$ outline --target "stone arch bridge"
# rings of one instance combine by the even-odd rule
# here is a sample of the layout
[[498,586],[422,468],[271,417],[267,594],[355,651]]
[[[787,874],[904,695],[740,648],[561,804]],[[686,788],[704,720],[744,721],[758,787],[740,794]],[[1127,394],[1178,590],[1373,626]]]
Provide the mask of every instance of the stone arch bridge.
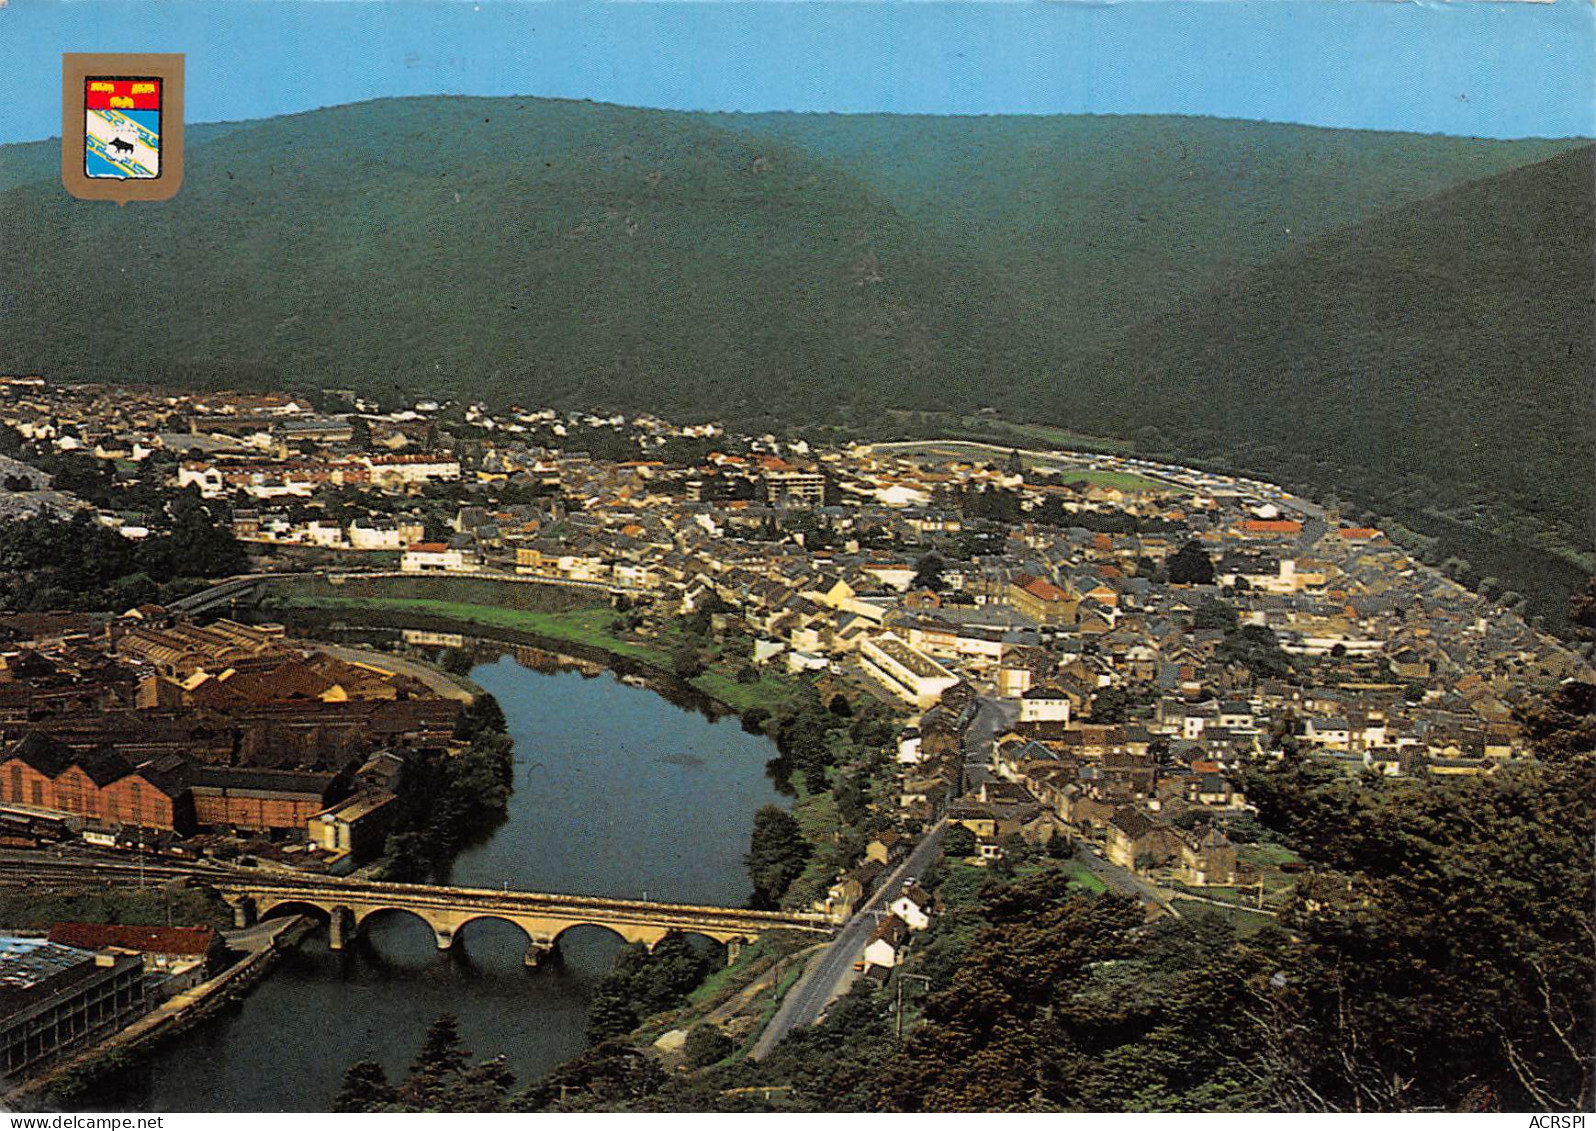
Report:
[[838,923],[826,915],[750,910],[557,894],[264,875],[207,880],[233,908],[237,927],[251,926],[258,918],[289,907],[308,907],[328,916],[331,948],[343,949],[372,914],[392,910],[408,911],[425,921],[434,932],[439,950],[449,950],[464,925],[478,919],[499,919],[518,925],[528,937],[526,964],[534,967],[556,952],[559,935],[571,927],[592,925],[609,929],[628,942],[642,942],[651,948],[671,930],[698,933],[728,945],[728,961],[735,960],[741,945],[770,930],[794,930],[830,935]]

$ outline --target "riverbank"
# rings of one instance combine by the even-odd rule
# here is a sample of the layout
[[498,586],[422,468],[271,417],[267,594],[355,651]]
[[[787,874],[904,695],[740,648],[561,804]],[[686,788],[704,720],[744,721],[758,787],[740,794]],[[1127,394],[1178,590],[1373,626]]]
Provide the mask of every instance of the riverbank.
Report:
[[353,649],[318,641],[314,646],[337,659],[387,675],[400,675],[416,680],[440,696],[468,704],[474,701],[475,695],[457,679],[435,668],[391,654],[376,654],[365,650]]
[[601,665],[623,676],[647,678],[651,687],[675,701],[708,706],[720,712],[741,715],[757,707],[773,714],[792,692],[793,680],[763,671],[756,682],[740,683],[731,667],[716,657],[700,675],[685,679],[673,673],[669,639],[646,643],[618,636],[610,627],[615,615],[606,605],[559,612],[539,612],[425,598],[295,596],[271,600],[262,610],[284,621],[290,629],[304,629],[312,619],[324,620],[315,614],[361,614],[350,628],[417,629],[454,632],[500,643],[536,648]]
[[128,1069],[155,1046],[182,1033],[238,1001],[269,973],[284,950],[298,944],[316,925],[303,915],[262,924],[248,933],[239,932],[228,943],[244,947],[243,956],[220,973],[190,989],[178,993],[125,1028],[87,1049],[83,1050],[0,1096],[5,1106],[17,1109],[46,1096],[66,1102],[94,1087],[103,1078]]
[[[640,645],[599,629],[592,614],[612,615],[605,609],[558,613],[527,612],[417,598],[365,598],[299,598],[269,610],[299,633],[336,631],[338,626],[323,619],[329,613],[360,611],[362,617],[349,630],[366,634],[375,629],[398,632],[407,629],[457,633],[466,638],[540,650],[604,668],[643,685],[671,702],[715,716],[728,713],[745,719],[745,729],[774,735],[803,684],[799,678],[765,673],[756,683],[737,680],[730,663],[720,659],[721,644],[702,673],[688,680],[639,655],[666,660],[665,650]],[[806,774],[794,773],[781,781],[781,789],[792,798],[791,810],[805,838],[817,848],[791,886],[793,906],[805,907],[821,897],[848,861],[837,855],[838,835],[846,826],[832,790],[837,775],[831,774],[826,788],[815,790]],[[564,625],[569,634],[562,639],[507,625],[532,624],[555,631]],[[847,714],[850,718],[868,708],[857,699]],[[880,766],[865,772],[880,773]]]

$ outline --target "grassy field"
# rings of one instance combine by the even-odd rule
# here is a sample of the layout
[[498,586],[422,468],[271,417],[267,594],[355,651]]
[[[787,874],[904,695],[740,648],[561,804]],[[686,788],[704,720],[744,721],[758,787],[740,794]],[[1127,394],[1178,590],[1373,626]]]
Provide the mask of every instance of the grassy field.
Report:
[[1275,918],[1242,908],[1227,908],[1176,897],[1170,902],[1184,917],[1191,918],[1211,913],[1228,921],[1243,935],[1252,934],[1278,922]]
[[[291,608],[350,612],[364,610],[422,614],[472,624],[520,631],[595,648],[669,670],[671,666],[671,635],[650,644],[628,639],[611,630],[615,615],[606,605],[593,605],[562,611],[512,608],[436,598],[393,596],[332,596],[319,593],[288,593],[278,598],[279,604]],[[755,683],[738,683],[733,673],[732,662],[717,662],[689,682],[700,691],[740,713],[756,706],[774,712],[789,695],[793,682],[766,669]]]
[[1092,486],[1130,491],[1151,490],[1155,491],[1185,493],[1187,489],[1178,485],[1129,472],[1063,469],[1061,473],[1067,482],[1084,481]]
[[779,676],[763,673],[757,682],[749,684],[740,683],[734,677],[712,667],[691,681],[694,686],[714,698],[734,708],[740,713],[757,706],[773,712],[784,703],[792,687],[791,681]]
[[594,647],[661,666],[669,665],[669,655],[664,651],[621,638],[609,630],[614,614],[607,606],[591,607],[562,612],[538,612],[434,599],[390,597],[296,597],[285,598],[287,607],[351,611],[374,610],[410,612],[492,627],[511,629]]
[[1107,890],[1107,885],[1087,868],[1077,861],[1071,860],[1061,865],[1062,870],[1069,875],[1072,883],[1085,890],[1092,893],[1100,893]]
[[1242,860],[1261,868],[1268,867],[1277,867],[1282,864],[1300,862],[1300,857],[1289,848],[1281,845],[1258,842],[1239,846],[1238,857]]

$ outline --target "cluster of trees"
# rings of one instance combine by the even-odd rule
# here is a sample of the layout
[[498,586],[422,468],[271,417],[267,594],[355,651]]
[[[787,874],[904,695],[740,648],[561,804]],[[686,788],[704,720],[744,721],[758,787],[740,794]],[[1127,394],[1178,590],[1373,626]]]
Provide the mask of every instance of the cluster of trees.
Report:
[[413,751],[407,757],[396,788],[398,813],[385,845],[385,878],[401,883],[446,879],[451,861],[460,849],[490,832],[504,821],[513,787],[513,750],[502,709],[492,695],[482,692],[463,710],[457,722],[456,737],[469,745],[455,757],[435,750]]
[[1242,665],[1256,678],[1276,678],[1296,681],[1301,674],[1292,656],[1283,651],[1273,630],[1265,625],[1247,624],[1228,628],[1218,650],[1218,657],[1225,661]]
[[1234,607],[1223,601],[1213,597],[1204,597],[1193,612],[1193,629],[1198,630],[1216,630],[1228,632],[1236,629],[1239,624],[1239,616]]
[[382,1064],[366,1059],[350,1066],[345,1072],[342,1088],[333,1105],[338,1113],[493,1112],[509,1111],[516,1079],[500,1057],[473,1064],[459,1034],[458,1019],[452,1014],[443,1014],[432,1023],[405,1080],[392,1085]]
[[752,731],[762,730],[773,735],[779,752],[768,768],[779,789],[790,790],[793,776],[797,774],[810,794],[823,792],[829,788],[828,771],[834,766],[853,759],[867,757],[891,742],[894,732],[891,719],[876,703],[864,701],[857,710],[843,695],[833,695],[827,704],[813,682],[804,682],[775,714],[757,707],[743,714],[743,726]]
[[695,946],[680,932],[669,932],[652,950],[640,943],[628,944],[618,955],[596,990],[589,1009],[587,1033],[590,1046],[630,1033],[646,1017],[682,1006],[688,994],[702,982],[714,966],[709,950]]
[[0,608],[15,611],[58,609],[118,612],[142,603],[168,599],[194,588],[190,579],[221,577],[243,572],[249,564],[224,515],[217,514],[193,492],[173,492],[167,500],[161,522],[146,538],[136,541],[124,537],[82,512],[67,520],[44,514],[0,525],[0,572],[7,580],[0,588]]
[[1135,710],[1156,700],[1159,694],[1157,685],[1146,682],[1112,685],[1098,689],[1092,694],[1089,717],[1093,723],[1118,724],[1127,722]]
[[1177,552],[1169,558],[1166,564],[1166,574],[1170,584],[1183,585],[1213,585],[1215,575],[1213,563],[1198,541],[1193,539],[1185,542]]
[[[1508,767],[1485,779],[1345,779],[1303,761],[1249,776],[1245,785],[1263,821],[1317,867],[1288,923],[1303,941],[1288,954],[1287,981],[1269,1035],[1283,1075],[1282,1098],[1302,1106],[1374,1110],[1444,1108],[1587,1110],[1592,1100],[1593,1044],[1596,1038],[1590,1006],[1596,983],[1596,889],[1589,856],[1596,829],[1596,756],[1589,743],[1593,689],[1586,684],[1568,697],[1570,729],[1543,732],[1540,763]],[[1291,1026],[1323,1034],[1322,1052],[1293,1046]]]
[[796,819],[778,806],[772,804],[762,807],[756,815],[750,839],[750,849],[743,859],[754,889],[751,902],[755,907],[772,908],[779,906],[781,898],[806,867],[814,851],[814,845],[805,837]]

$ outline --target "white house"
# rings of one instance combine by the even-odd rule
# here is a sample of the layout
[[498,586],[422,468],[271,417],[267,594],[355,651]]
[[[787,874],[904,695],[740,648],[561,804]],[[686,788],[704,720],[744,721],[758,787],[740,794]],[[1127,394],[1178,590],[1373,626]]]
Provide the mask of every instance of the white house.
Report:
[[931,898],[918,884],[910,884],[889,906],[891,911],[912,931],[926,930],[930,924]]
[[895,914],[889,914],[881,920],[865,948],[864,959],[867,964],[890,969],[901,963],[909,934],[909,929],[906,923]]
[[191,463],[187,463],[179,465],[177,485],[179,489],[185,489],[190,486],[197,485],[203,498],[211,499],[220,497],[225,491],[226,487],[220,470],[215,466]]
[[1067,695],[1054,685],[1042,685],[1025,690],[1020,696],[1019,722],[1058,722],[1069,724],[1071,703]]
[[354,548],[360,550],[401,550],[404,546],[399,528],[395,525],[362,525],[360,519],[352,520],[348,528],[348,542]]
[[436,573],[460,571],[465,568],[463,550],[452,549],[444,543],[432,542],[420,542],[412,545],[406,550],[401,560],[401,571],[412,573]]
[[330,548],[340,548],[346,545],[343,530],[338,524],[316,520],[306,525],[304,532],[305,540],[316,546]]

